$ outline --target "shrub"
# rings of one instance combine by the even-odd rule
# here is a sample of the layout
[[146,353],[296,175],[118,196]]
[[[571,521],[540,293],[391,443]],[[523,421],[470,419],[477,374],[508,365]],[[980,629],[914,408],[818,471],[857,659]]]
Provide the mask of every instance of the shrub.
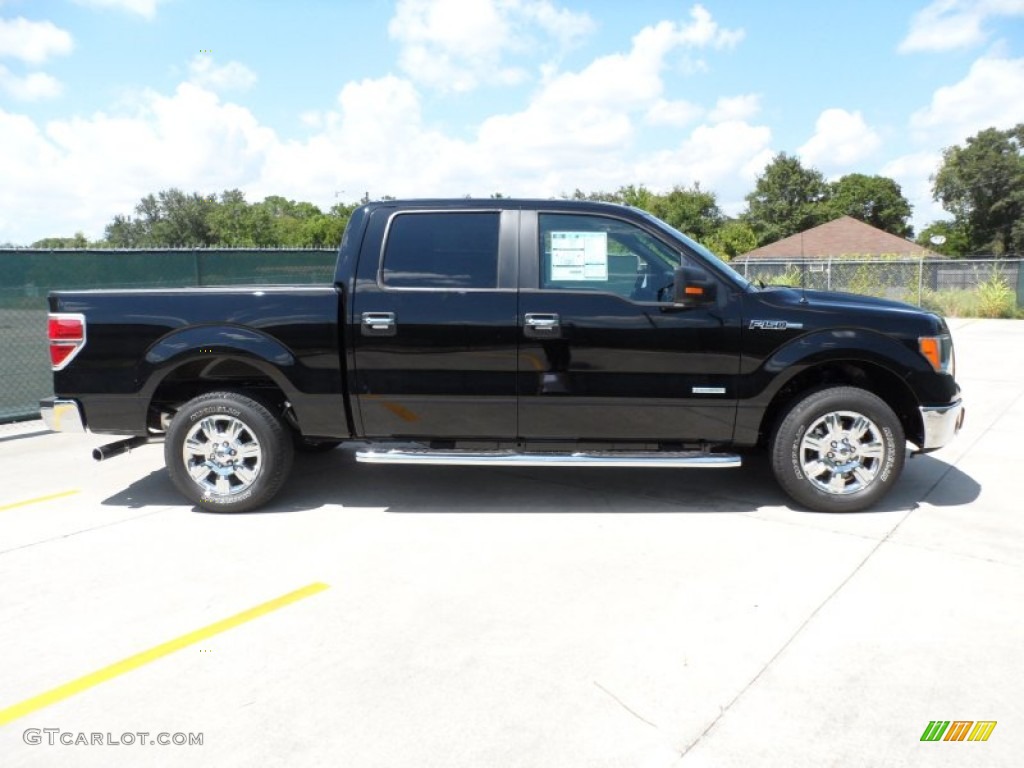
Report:
[[977,290],[978,296],[978,316],[985,318],[1013,318],[1016,314],[1016,295],[1005,276],[997,270],[993,270],[991,276],[984,282],[980,283]]

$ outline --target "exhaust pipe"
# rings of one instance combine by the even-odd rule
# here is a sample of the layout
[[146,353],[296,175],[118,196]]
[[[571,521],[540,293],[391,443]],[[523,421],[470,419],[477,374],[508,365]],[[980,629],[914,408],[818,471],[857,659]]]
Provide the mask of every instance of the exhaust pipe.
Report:
[[95,461],[101,461],[129,452],[134,448],[147,444],[151,440],[146,436],[136,436],[105,445],[97,448],[92,451],[92,456]]

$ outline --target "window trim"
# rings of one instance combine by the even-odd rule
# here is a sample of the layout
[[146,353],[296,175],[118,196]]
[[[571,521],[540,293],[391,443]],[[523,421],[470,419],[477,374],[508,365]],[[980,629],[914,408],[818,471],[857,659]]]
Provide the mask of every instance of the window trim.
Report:
[[[377,263],[376,278],[377,289],[387,292],[501,293],[514,292],[518,290],[517,285],[502,286],[503,276],[508,270],[503,270],[504,262],[514,257],[518,247],[518,241],[509,242],[505,234],[508,209],[498,208],[424,208],[397,210],[388,217],[382,237]],[[398,286],[388,285],[383,278],[386,252],[393,222],[397,217],[407,215],[438,214],[450,216],[465,213],[486,213],[497,214],[498,230],[496,261],[496,286],[492,288],[411,286]],[[519,230],[516,225],[512,231]]]

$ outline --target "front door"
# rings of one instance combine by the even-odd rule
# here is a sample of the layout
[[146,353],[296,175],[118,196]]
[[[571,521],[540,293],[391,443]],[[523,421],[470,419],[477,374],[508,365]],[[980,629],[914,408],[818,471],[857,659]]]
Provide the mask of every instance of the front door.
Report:
[[735,388],[739,368],[740,302],[724,281],[718,287],[716,304],[702,308],[682,309],[672,306],[670,292],[675,268],[681,264],[698,266],[689,256],[632,222],[612,216],[572,213],[524,213],[522,231],[519,381],[519,432],[522,439],[618,441],[726,441],[732,438],[737,398]]

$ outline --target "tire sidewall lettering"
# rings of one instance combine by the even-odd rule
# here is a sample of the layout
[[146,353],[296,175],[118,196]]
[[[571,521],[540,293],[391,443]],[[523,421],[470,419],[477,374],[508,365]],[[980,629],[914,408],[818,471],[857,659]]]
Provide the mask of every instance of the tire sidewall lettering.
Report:
[[790,455],[792,468],[795,479],[799,481],[804,481],[804,476],[801,470],[800,453],[800,445],[807,428],[807,424],[801,424],[792,443]]
[[228,415],[237,418],[242,414],[241,410],[233,408],[229,406],[214,405],[205,407],[198,410],[191,414],[189,418],[190,422],[194,422],[198,419],[211,415]]
[[892,432],[886,425],[881,428],[883,433],[885,446],[885,462],[883,467],[879,474],[878,480],[881,482],[887,481],[893,469],[896,462],[896,444],[895,437]]

